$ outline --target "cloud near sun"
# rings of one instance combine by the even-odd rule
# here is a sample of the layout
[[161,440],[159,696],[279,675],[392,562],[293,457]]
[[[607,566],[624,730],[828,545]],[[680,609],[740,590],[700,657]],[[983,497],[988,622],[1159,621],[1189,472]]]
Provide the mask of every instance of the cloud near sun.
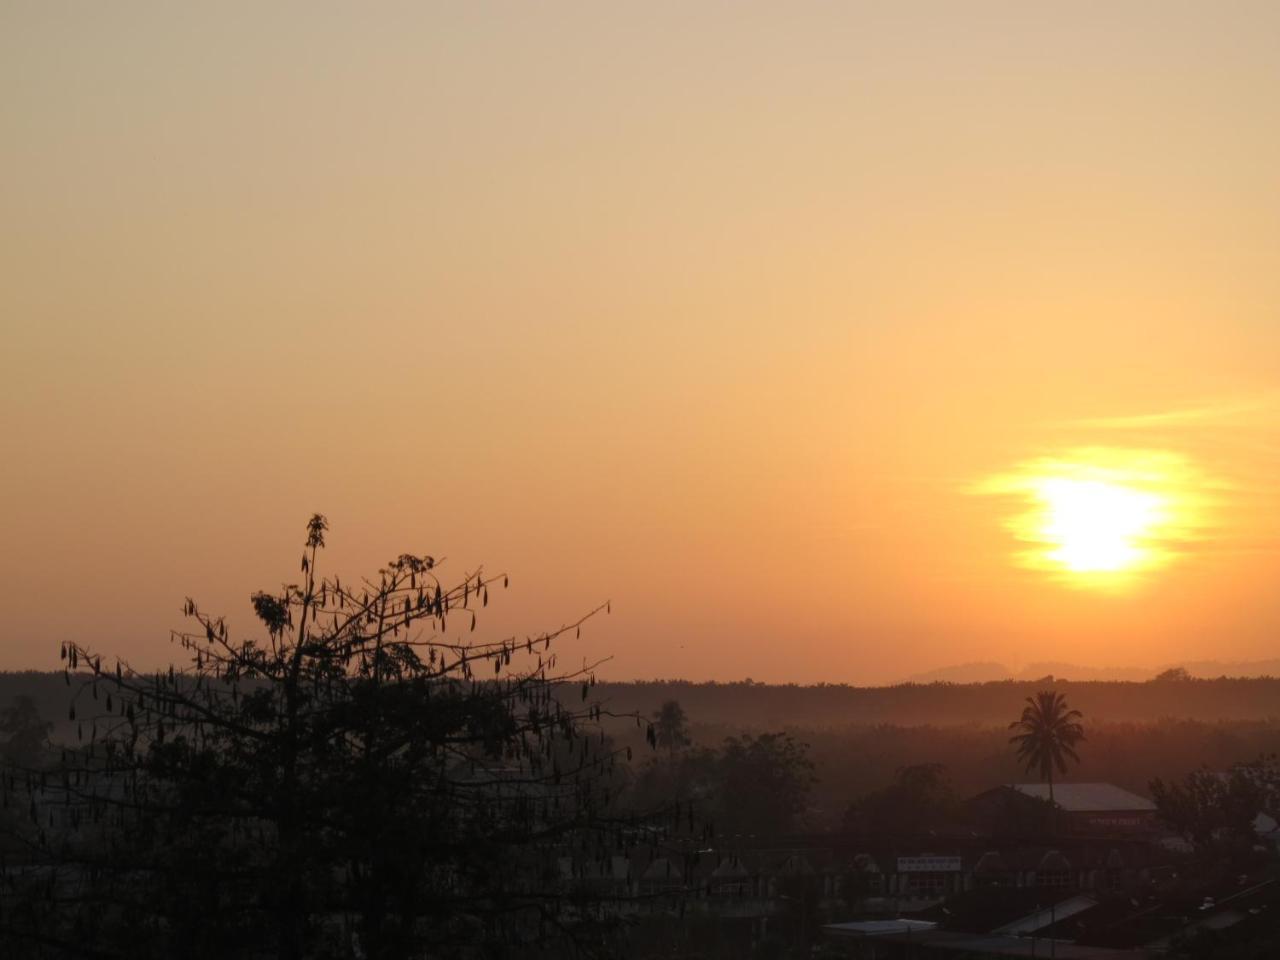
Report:
[[1186,456],[1171,451],[1104,447],[1085,447],[1025,461],[1007,471],[987,478],[971,489],[974,493],[1004,497],[1018,505],[1005,524],[1024,546],[1013,553],[1016,561],[1023,566],[1044,571],[1068,585],[1109,590],[1134,581],[1143,574],[1172,563],[1185,554],[1190,544],[1206,536],[1210,483]]

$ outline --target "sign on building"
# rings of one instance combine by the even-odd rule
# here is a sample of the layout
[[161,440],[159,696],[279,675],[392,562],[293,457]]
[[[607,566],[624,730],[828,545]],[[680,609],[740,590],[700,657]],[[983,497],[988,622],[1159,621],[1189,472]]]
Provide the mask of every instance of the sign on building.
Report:
[[961,856],[920,856],[918,857],[899,857],[897,861],[897,869],[899,873],[918,873],[961,872]]

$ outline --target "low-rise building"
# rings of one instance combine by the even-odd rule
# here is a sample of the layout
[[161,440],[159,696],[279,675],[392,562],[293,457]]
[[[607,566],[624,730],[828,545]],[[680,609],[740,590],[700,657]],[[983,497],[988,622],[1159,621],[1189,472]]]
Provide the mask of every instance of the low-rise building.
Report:
[[968,801],[969,812],[978,826],[988,828],[994,836],[1014,832],[1035,832],[1036,823],[1049,819],[1055,832],[1086,836],[1148,836],[1159,830],[1156,807],[1151,800],[1109,783],[1054,783],[1051,800],[1049,784],[1042,783],[1019,783],[1003,785],[984,792]]

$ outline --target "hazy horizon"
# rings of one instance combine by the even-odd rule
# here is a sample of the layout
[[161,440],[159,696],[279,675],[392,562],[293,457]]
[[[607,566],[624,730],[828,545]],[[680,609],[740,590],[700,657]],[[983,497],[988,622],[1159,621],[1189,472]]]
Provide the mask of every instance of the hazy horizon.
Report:
[[0,108],[4,139],[0,462],[0,669],[56,669],[59,642],[73,638],[148,668],[167,662],[186,595],[251,635],[250,593],[294,578],[307,516],[321,510],[332,524],[324,568],[354,578],[409,550],[512,575],[482,628],[521,636],[571,620],[608,598],[614,610],[560,650],[564,662],[609,655],[602,676],[881,684],[953,664],[1067,662],[1103,668],[1270,659],[1280,627],[1274,574],[1280,537],[1280,231],[1277,4],[893,4],[387,5],[377,11],[332,5],[7,4],[0,11]]

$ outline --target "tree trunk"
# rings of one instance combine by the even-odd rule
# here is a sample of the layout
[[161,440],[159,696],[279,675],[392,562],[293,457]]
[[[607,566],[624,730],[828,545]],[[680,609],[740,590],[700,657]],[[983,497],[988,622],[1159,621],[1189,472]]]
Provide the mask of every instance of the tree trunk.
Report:
[[1051,806],[1050,817],[1050,836],[1056,836],[1057,814],[1056,802],[1054,792],[1053,770],[1050,766],[1048,774],[1049,798]]

